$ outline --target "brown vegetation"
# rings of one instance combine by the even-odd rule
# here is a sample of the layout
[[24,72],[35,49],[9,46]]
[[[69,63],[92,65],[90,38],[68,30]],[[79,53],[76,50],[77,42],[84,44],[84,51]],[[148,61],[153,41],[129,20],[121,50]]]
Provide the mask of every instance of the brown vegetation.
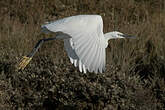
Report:
[[[84,110],[88,109],[99,110],[161,110],[165,109],[165,42],[165,4],[164,0],[27,0],[1,0],[0,3],[0,82],[0,109],[49,109],[68,110],[77,109]],[[38,40],[45,37],[50,37],[41,34],[40,27],[44,22],[58,19],[76,14],[97,14],[102,15],[104,22],[104,32],[116,30],[137,36],[137,39],[115,40],[109,41],[109,46],[106,51],[107,55],[107,59],[106,72],[103,74],[96,74],[92,73],[82,74],[70,63],[66,54],[63,48],[63,42],[59,40],[45,43],[24,71],[16,72],[14,67],[21,57],[28,54]]]

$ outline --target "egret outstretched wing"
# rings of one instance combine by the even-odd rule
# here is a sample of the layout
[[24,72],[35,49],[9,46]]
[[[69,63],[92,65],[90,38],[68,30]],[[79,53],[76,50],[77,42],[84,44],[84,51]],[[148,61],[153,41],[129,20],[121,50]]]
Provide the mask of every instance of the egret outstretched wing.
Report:
[[[71,38],[67,38],[73,40],[69,43],[73,43],[72,46],[72,48],[75,52],[77,57],[79,57],[76,60],[76,64],[74,63],[75,65],[79,65],[79,68],[81,72],[83,68],[88,69],[88,71],[97,73],[99,70],[102,74],[102,70],[105,70],[105,39],[103,33],[103,24],[101,16],[96,15],[90,16],[86,16],[81,15],[77,16],[74,16],[70,17],[55,21],[56,22],[51,22],[47,24],[42,26],[43,29],[46,29],[50,31],[51,32],[61,32],[68,35],[69,36],[71,36]],[[69,56],[72,63],[75,59]],[[68,49],[67,54],[69,51]]]
[[66,52],[67,50],[67,55],[68,55],[70,60],[72,64],[74,64],[75,67],[79,66],[79,71],[82,72],[82,70],[85,74],[86,73],[86,69],[84,64],[82,64],[81,60],[80,60],[75,51],[73,45],[72,39],[70,38],[68,39],[64,39],[64,45]]

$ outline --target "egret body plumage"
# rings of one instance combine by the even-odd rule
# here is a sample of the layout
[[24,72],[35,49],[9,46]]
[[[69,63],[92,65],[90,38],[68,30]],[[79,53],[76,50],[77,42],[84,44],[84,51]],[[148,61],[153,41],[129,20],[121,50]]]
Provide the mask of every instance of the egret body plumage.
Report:
[[105,50],[108,45],[108,40],[110,39],[123,38],[133,38],[133,36],[122,34],[124,33],[118,32],[116,31],[103,34],[103,21],[101,16],[99,15],[77,15],[75,16],[67,17],[56,21],[50,22],[41,26],[43,32],[47,34],[48,33],[58,33],[57,35],[52,37],[53,38],[42,39],[38,42],[32,51],[28,56],[24,56],[21,62],[18,67],[18,69],[24,69],[36,52],[41,45],[42,44],[47,41],[52,40],[59,39],[63,39],[64,41],[64,46],[71,63],[76,67],[78,67],[80,72],[82,72],[86,73],[87,71],[92,72],[98,73],[98,72],[102,73],[105,69],[106,59],[106,52]]

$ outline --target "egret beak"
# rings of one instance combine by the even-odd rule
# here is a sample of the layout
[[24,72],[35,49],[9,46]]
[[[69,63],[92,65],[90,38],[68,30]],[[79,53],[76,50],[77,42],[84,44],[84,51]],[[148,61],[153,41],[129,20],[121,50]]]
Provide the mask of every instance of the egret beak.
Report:
[[133,38],[133,39],[137,37],[135,36],[124,34],[117,34],[123,38]]

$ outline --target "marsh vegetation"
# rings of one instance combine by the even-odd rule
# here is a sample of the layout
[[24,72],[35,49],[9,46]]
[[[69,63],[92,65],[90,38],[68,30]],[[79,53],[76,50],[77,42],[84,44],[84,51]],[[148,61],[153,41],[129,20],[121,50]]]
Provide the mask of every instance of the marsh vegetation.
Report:
[[[164,0],[39,0],[1,0],[0,3],[0,109],[43,109],[72,110],[76,109],[85,110],[87,109],[92,110],[161,110],[165,109],[165,37],[165,4]],[[70,63],[63,46],[63,41],[59,40],[45,43],[39,50],[25,70],[19,72],[15,71],[15,64],[19,62],[21,58],[29,53],[37,41],[42,38],[52,37],[50,36],[46,36],[40,32],[40,28],[43,23],[47,21],[50,21],[77,14],[98,14],[102,16],[104,21],[104,32],[116,30],[137,36],[137,39],[122,39],[109,41],[109,45],[106,51],[107,60],[106,71],[104,74],[96,74],[92,73],[82,74]]]

